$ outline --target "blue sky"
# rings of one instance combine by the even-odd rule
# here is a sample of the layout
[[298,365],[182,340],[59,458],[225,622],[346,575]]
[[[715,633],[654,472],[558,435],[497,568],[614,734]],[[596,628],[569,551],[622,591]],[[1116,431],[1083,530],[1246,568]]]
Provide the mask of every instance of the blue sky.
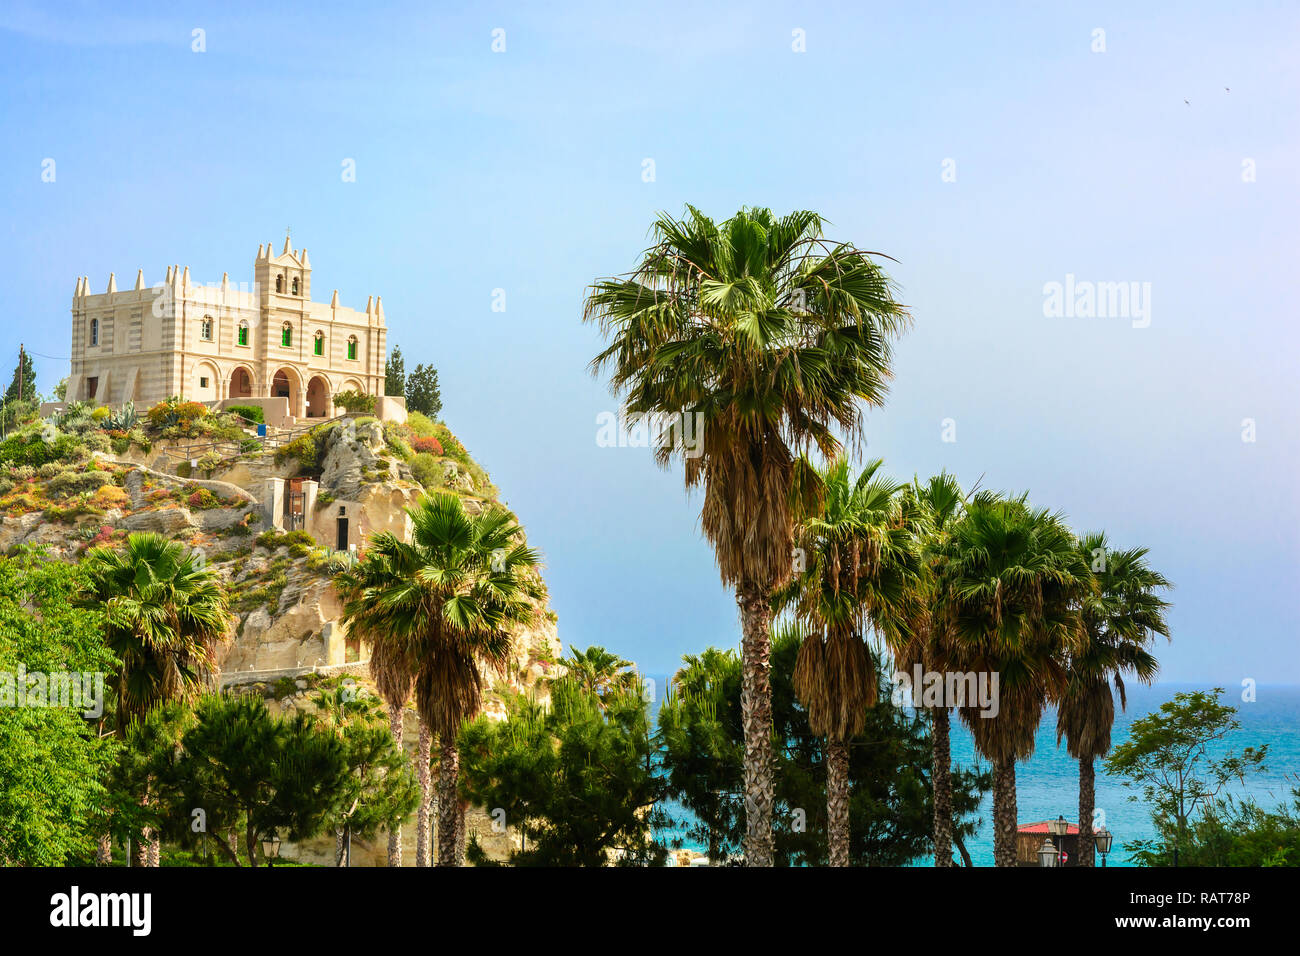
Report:
[[[585,284],[633,266],[654,213],[694,204],[720,219],[744,205],[815,209],[832,221],[827,233],[885,253],[916,324],[899,345],[891,400],[869,417],[868,450],[900,477],[946,469],[1065,511],[1077,529],[1105,528],[1117,544],[1150,546],[1153,562],[1176,582],[1173,643],[1161,651],[1165,681],[1298,682],[1297,334],[1299,11],[1293,4],[998,4],[774,4],[518,5],[137,4],[129,15],[104,4],[16,4],[0,9],[0,287],[6,292],[0,356],[34,350],[45,392],[67,373],[66,358],[74,278],[160,281],[167,264],[189,265],[197,281],[250,281],[257,244],[292,235],[311,252],[315,297],[363,308],[367,295],[382,294],[391,335],[408,360],[438,367],[448,422],[485,466],[542,550],[564,642],[608,645],[654,673],[672,670],[681,654],[738,642],[734,600],[723,588],[679,473],[657,471],[645,449],[596,447],[596,415],[615,404],[585,369],[600,340],[579,318]],[[1044,284],[1077,281],[1150,283],[1150,320],[1044,316]],[[492,311],[493,289],[505,289],[506,311]],[[954,419],[957,441],[942,441],[943,419]],[[55,159],[55,182],[41,181],[44,159]],[[1255,421],[1256,441],[1242,441],[1243,419]],[[505,30],[505,52],[491,51],[496,28]],[[356,182],[343,182],[344,161],[355,160]]]

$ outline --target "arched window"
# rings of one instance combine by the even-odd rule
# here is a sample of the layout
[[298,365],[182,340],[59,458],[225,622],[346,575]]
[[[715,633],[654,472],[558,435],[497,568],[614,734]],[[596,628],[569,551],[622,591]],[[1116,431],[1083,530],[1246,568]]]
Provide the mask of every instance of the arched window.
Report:
[[96,318],[92,318],[90,325],[90,345],[97,346],[99,342],[99,320]]
[[276,293],[283,293],[283,287],[284,277],[282,274],[276,276]]
[[201,321],[201,327],[200,331],[202,340],[207,341],[211,341],[213,337],[213,318],[209,315],[205,315]]
[[315,333],[313,345],[313,354],[316,356],[324,356],[324,345],[325,337],[323,331],[318,331]]
[[350,360],[356,360],[357,356],[358,342],[357,337],[354,335],[349,337],[347,344],[347,358]]
[[293,333],[292,325],[286,321],[282,327],[282,346],[286,348],[292,347]]
[[241,346],[249,346],[249,328],[247,320],[241,320],[237,332],[237,344]]
[[299,295],[299,280],[296,276],[292,280],[292,294],[296,296]]

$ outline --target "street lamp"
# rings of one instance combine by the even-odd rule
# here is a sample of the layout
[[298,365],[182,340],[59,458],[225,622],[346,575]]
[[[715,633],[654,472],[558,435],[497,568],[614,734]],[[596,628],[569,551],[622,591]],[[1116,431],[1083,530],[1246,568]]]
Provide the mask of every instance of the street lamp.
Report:
[[1053,843],[1050,839],[1046,839],[1038,851],[1038,858],[1040,867],[1056,867],[1058,864],[1059,852]]
[[273,834],[269,837],[265,838],[261,841],[263,852],[268,864],[268,868],[273,868],[274,860],[278,858],[281,842],[278,835]]
[[1048,822],[1048,831],[1057,853],[1057,862],[1052,865],[1062,865],[1065,855],[1062,849],[1063,838],[1068,832],[1068,824],[1063,815],[1058,815],[1057,819]]
[[1095,832],[1094,837],[1095,845],[1097,850],[1100,854],[1102,859],[1101,867],[1106,868],[1106,856],[1111,851],[1113,836],[1104,826]]

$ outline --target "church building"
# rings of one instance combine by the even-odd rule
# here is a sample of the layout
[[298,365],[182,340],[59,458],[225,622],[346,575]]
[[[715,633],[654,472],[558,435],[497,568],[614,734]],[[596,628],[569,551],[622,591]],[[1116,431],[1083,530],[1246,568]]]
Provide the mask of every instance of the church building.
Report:
[[281,254],[274,255],[270,243],[257,248],[252,286],[233,287],[226,273],[220,283],[202,285],[192,281],[189,268],[168,267],[164,281],[147,287],[141,269],[131,290],[119,291],[112,273],[105,293],[92,294],[86,276],[77,280],[72,307],[72,363],[66,399],[116,406],[130,400],[141,410],[171,396],[215,405],[256,404],[266,408],[269,421],[333,417],[333,396],[347,390],[383,397],[385,384],[386,328],[381,298],[369,295],[364,312],[341,306],[337,289],[327,303],[311,301],[312,268],[306,249],[294,251],[287,236]]

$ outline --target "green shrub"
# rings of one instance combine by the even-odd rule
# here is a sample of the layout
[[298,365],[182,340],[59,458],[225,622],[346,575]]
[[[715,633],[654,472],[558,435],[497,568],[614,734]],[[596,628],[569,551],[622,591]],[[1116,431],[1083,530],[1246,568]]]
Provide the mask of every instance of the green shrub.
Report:
[[428,489],[438,488],[442,485],[443,468],[435,457],[428,453],[421,453],[413,456],[408,463],[413,477],[419,484]]
[[287,444],[277,449],[274,458],[276,464],[280,465],[291,459],[296,459],[301,470],[314,471],[317,466],[317,449],[315,439],[311,431],[300,435]]
[[335,394],[333,401],[334,406],[343,408],[350,413],[366,413],[373,412],[375,407],[375,396],[362,393],[355,390],[346,390]]
[[176,468],[176,473],[179,477],[188,478],[191,476],[192,469],[189,460],[184,460],[179,463]]
[[260,406],[242,405],[233,405],[227,407],[224,411],[229,414],[236,415],[249,420],[254,423],[261,424],[265,423],[264,414],[264,410]]
[[406,425],[416,437],[436,437],[437,423],[420,412],[412,411],[408,413]]
[[85,492],[93,492],[106,485],[113,484],[112,475],[102,470],[89,470],[81,471],[70,469],[50,479],[46,486],[48,493],[55,497],[67,497]]
[[374,423],[378,420],[373,416],[364,415],[355,419],[355,424],[357,428],[360,428]]
[[37,466],[50,462],[69,461],[84,457],[84,447],[82,438],[43,427],[28,427],[0,442],[0,463]]

